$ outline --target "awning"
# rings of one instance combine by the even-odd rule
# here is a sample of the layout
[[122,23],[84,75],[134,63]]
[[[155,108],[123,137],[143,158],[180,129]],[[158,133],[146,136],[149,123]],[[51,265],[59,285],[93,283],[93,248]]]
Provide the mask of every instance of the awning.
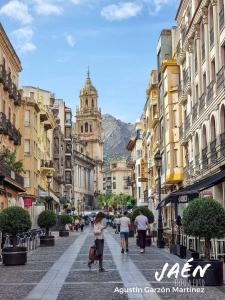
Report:
[[[224,181],[225,181],[225,170],[220,171],[220,172],[201,180],[182,189],[178,191],[174,192],[170,194],[162,200],[161,200],[156,209],[158,209],[168,204],[169,203],[179,203],[179,197],[180,199],[182,195],[183,196],[186,196],[186,203],[187,202],[198,196],[199,192],[209,188]],[[181,202],[185,203],[185,201],[180,201]]]

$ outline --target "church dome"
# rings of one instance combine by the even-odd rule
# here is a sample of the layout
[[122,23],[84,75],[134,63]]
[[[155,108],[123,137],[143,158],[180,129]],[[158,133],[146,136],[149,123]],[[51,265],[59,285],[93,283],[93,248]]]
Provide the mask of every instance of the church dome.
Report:
[[87,74],[87,78],[85,82],[85,83],[80,92],[81,95],[88,95],[93,94],[97,95],[97,91],[96,89],[93,85],[90,78],[90,75],[89,70]]

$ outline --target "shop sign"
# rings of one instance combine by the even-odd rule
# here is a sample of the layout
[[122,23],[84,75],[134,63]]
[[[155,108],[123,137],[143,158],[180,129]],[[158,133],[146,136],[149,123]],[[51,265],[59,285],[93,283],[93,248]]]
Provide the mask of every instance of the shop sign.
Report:
[[32,206],[32,198],[24,198],[24,207],[28,207]]

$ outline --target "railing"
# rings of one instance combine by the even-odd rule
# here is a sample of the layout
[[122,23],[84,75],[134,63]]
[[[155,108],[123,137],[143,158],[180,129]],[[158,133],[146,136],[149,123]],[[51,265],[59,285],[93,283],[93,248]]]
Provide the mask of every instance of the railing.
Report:
[[22,186],[24,186],[24,179],[21,175],[17,174],[11,170],[11,168],[2,162],[0,160],[0,173],[14,180],[19,184]]
[[222,155],[225,156],[225,132],[221,134],[220,133],[220,137],[221,151]]
[[190,68],[188,67],[184,72],[183,76],[184,74],[183,82],[184,80],[184,88],[186,88],[186,87],[190,82]]
[[214,43],[214,33],[213,26],[210,30],[210,45],[211,47]]
[[210,143],[210,152],[211,162],[215,162],[215,161],[217,158],[216,143],[216,139]]
[[207,101],[209,105],[211,102],[212,102],[214,94],[214,86],[215,82],[213,81],[211,81],[211,82],[207,88]]
[[187,131],[189,129],[190,125],[190,114],[187,116],[186,116],[184,124],[185,124],[185,131]]
[[220,30],[223,28],[224,24],[224,8],[222,8],[219,13],[219,26]]
[[5,84],[6,80],[6,76],[7,76],[6,70],[4,65],[0,65],[0,83]]
[[6,119],[6,115],[2,112],[0,112],[0,134],[7,134],[7,128]]
[[199,170],[200,166],[200,155],[198,154],[196,155],[195,156],[195,167],[196,171]]
[[7,74],[6,77],[4,86],[4,90],[6,91],[10,91],[12,84],[12,82],[10,74]]
[[201,113],[205,107],[205,99],[206,95],[204,92],[199,99],[199,113]]
[[223,86],[224,88],[224,66],[222,66],[222,67],[219,71],[216,76],[217,78],[216,82],[217,84],[217,90],[220,90]]
[[198,107],[198,103],[196,102],[192,108],[192,120],[194,121],[197,117]]
[[54,166],[53,161],[48,160],[50,161],[46,160],[41,160],[41,167],[44,168],[54,168]]
[[182,82],[180,82],[178,88],[178,97],[179,103],[181,101],[181,97],[183,93],[182,84],[183,86]]
[[179,136],[181,140],[183,137],[183,126],[181,124],[181,127],[179,129]]
[[208,159],[207,154],[208,148],[206,145],[206,147],[202,149],[202,167],[203,169],[207,167],[208,165]]

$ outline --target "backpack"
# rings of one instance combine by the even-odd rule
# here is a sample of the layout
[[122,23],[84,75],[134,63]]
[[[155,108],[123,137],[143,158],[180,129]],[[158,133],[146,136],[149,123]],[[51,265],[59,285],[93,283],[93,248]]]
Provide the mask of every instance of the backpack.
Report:
[[99,257],[97,253],[97,249],[95,245],[94,245],[90,247],[89,252],[89,260],[94,261],[95,260],[99,260]]

